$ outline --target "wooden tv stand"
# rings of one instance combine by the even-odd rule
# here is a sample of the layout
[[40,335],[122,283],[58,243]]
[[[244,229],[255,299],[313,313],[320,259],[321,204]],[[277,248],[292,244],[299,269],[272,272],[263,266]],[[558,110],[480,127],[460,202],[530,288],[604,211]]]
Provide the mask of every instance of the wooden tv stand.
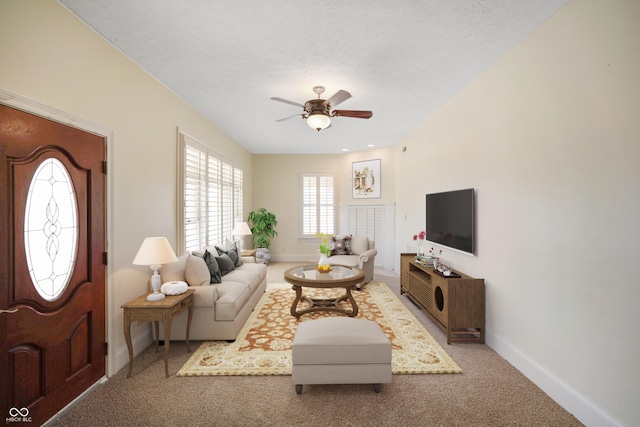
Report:
[[453,278],[442,276],[431,267],[423,266],[415,261],[416,253],[401,253],[401,294],[405,294],[427,313],[447,334],[447,344],[456,341],[464,341],[485,343],[485,288],[484,279],[476,279],[457,271],[461,278]]

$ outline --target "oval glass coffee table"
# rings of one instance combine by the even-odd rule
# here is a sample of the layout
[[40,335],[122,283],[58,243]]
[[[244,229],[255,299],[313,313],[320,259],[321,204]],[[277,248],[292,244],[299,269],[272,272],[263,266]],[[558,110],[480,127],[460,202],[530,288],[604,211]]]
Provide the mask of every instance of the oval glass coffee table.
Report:
[[[364,279],[364,275],[363,271],[357,268],[336,265],[332,266],[331,271],[325,272],[318,271],[316,265],[309,265],[292,268],[284,272],[284,277],[285,281],[293,285],[293,288],[296,292],[296,296],[291,308],[291,315],[298,318],[304,314],[316,311],[333,311],[353,317],[357,315],[358,309],[356,302],[351,293],[352,289]],[[345,288],[345,294],[336,298],[310,298],[302,295],[302,287],[315,288]],[[302,310],[297,310],[297,305],[302,300],[309,303],[309,307]],[[349,301],[351,305],[351,310],[345,309],[338,304],[343,301]]]

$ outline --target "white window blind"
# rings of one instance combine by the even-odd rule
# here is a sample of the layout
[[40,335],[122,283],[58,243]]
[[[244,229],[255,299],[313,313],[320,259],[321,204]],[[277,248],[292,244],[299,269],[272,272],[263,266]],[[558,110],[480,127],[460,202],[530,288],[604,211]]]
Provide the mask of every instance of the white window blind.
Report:
[[335,234],[335,180],[333,175],[325,174],[301,174],[301,192],[302,208],[301,217],[301,233],[302,237],[315,237],[317,232],[331,234]]
[[210,245],[224,242],[226,238],[231,238],[231,232],[235,223],[243,221],[243,178],[242,170],[234,166],[205,145],[181,131],[179,144],[181,155],[179,161],[179,167],[181,182],[179,186],[181,199],[179,216],[183,225],[178,241],[184,251],[197,250]]

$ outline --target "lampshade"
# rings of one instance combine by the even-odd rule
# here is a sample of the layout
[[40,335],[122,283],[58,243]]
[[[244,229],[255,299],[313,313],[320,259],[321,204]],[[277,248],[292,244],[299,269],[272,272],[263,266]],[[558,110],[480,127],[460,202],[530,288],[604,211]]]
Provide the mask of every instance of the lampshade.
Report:
[[326,128],[330,125],[331,121],[329,116],[322,113],[316,113],[314,114],[310,114],[307,119],[307,124],[313,129],[319,131]]
[[252,234],[251,230],[248,225],[247,222],[239,222],[241,223],[237,223],[232,231],[232,235],[237,236],[241,236],[250,235]]
[[164,237],[147,237],[143,242],[138,252],[133,261],[133,264],[138,265],[159,265],[166,264],[177,261],[177,258],[167,239]]
[[165,295],[159,292],[161,279],[159,272],[161,265],[169,263],[176,262],[177,258],[169,243],[165,237],[148,237],[143,242],[136,256],[132,263],[136,265],[149,265],[153,273],[151,281],[153,293],[147,296],[147,301],[160,301],[164,299]]

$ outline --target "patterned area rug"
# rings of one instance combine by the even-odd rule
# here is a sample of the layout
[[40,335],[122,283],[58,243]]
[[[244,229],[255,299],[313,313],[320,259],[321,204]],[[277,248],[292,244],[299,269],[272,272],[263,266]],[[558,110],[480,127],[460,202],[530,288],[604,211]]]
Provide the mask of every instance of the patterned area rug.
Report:
[[[234,342],[216,341],[202,343],[176,375],[181,376],[252,375],[290,375],[292,367],[291,354],[292,341],[298,325],[302,322],[323,317],[340,315],[332,312],[317,312],[305,314],[298,320],[289,313],[295,294],[290,284],[268,284],[266,291]],[[357,317],[376,321],[392,343],[392,373],[397,374],[425,374],[462,373],[460,368],[385,284],[372,282],[353,294],[359,309]],[[344,294],[344,289],[314,289],[304,288],[304,295],[312,297],[334,297]],[[297,310],[305,308],[305,303],[301,301]],[[350,304],[343,302],[345,308],[350,309]]]

